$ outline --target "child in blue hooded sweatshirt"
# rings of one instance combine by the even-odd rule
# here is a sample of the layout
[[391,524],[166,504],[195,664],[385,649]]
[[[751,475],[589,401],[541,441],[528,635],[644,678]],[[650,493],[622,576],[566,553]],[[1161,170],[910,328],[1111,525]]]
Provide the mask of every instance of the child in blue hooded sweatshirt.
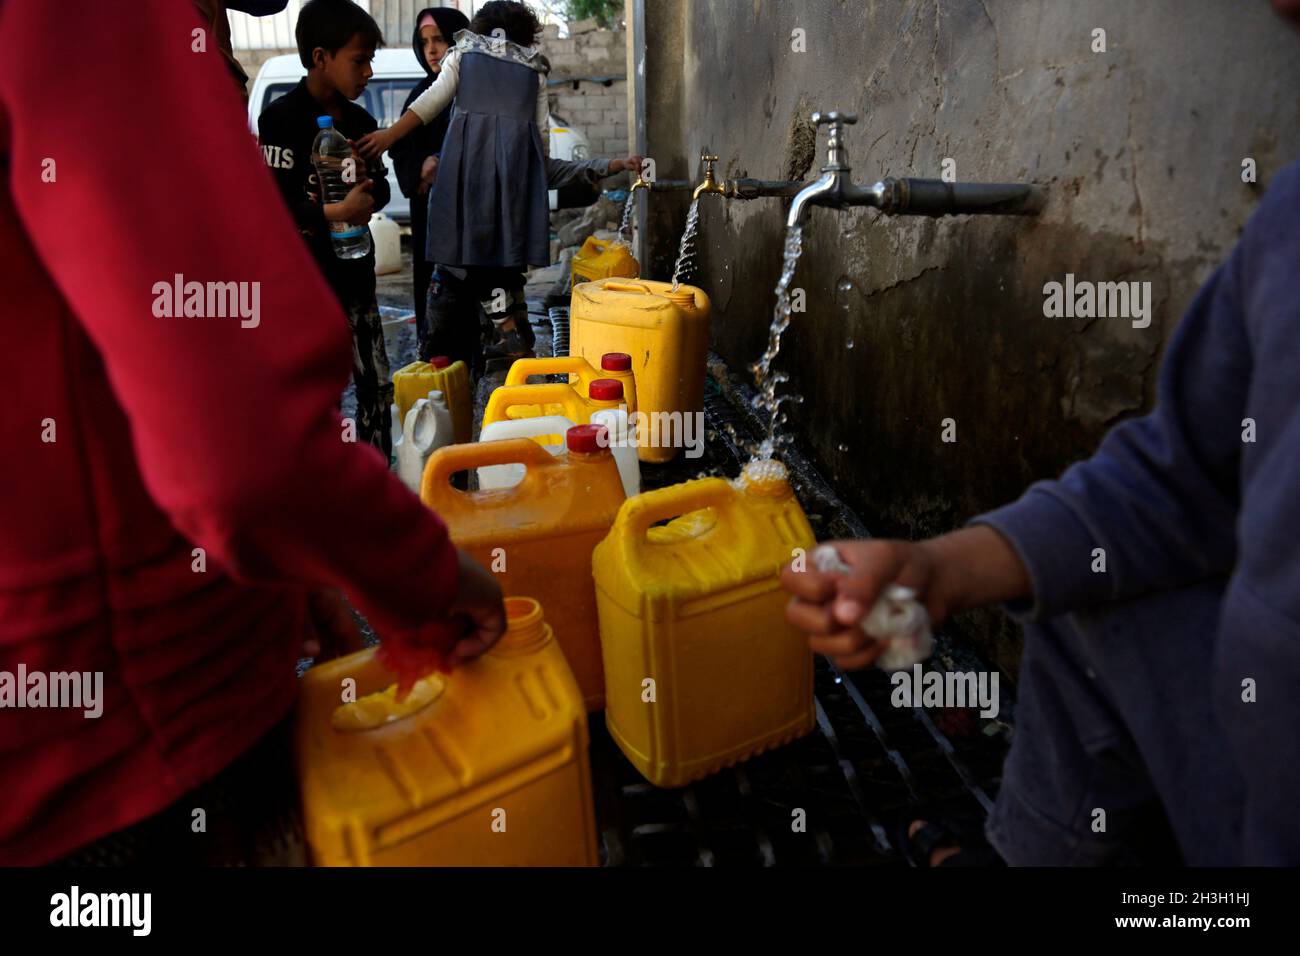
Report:
[[[809,636],[812,651],[829,654],[845,670],[871,666],[885,647],[865,635],[859,623],[887,583],[911,587],[936,624],[954,613],[1000,601],[1027,626],[1018,687],[1017,728],[984,836],[949,822],[915,819],[900,844],[919,865],[992,865],[996,854],[1012,865],[1108,865],[1141,861],[1162,828],[1170,831],[1188,865],[1298,865],[1300,857],[1300,551],[1295,544],[1300,522],[1300,296],[1295,275],[1300,256],[1300,162],[1278,171],[1227,262],[1201,288],[1166,348],[1155,409],[1113,427],[1093,457],[1029,488],[1019,500],[973,519],[967,528],[924,541],[841,541],[834,544],[850,571],[842,575],[786,566],[782,581],[793,596],[786,616]],[[1300,19],[1300,3],[1284,11]]]
[[[532,338],[524,296],[525,268],[549,264],[549,211],[546,170],[548,154],[549,111],[543,62],[535,46],[541,25],[527,5],[509,0],[493,0],[482,7],[467,30],[455,34],[455,46],[443,59],[438,77],[392,127],[369,134],[357,142],[363,157],[374,157],[454,103],[455,107],[445,140],[429,206],[426,259],[438,264],[439,279],[452,278],[470,288],[492,318],[501,339],[501,353],[513,359],[531,354]],[[446,355],[469,359],[477,350],[478,328],[438,328],[439,318],[432,315],[434,339],[447,342]]]

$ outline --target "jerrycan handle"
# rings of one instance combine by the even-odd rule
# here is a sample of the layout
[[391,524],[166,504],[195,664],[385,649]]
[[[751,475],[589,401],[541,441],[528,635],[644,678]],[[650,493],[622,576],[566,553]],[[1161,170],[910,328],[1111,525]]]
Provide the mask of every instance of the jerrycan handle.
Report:
[[656,522],[711,507],[730,514],[734,512],[738,494],[729,482],[720,478],[704,478],[646,492],[627,499],[616,520],[616,524],[621,524],[638,545],[644,543],[649,529]]
[[575,373],[580,375],[584,372],[590,373],[589,363],[581,356],[558,356],[550,357],[519,359],[513,362],[503,385],[510,386],[527,384],[528,377],[536,375]]
[[550,383],[535,385],[500,386],[491,393],[484,415],[484,423],[502,419],[509,408],[521,405],[536,405],[572,403],[579,395],[570,384],[563,383]]
[[601,287],[606,290],[644,294],[652,294],[652,290],[648,286],[641,282],[626,280],[613,281],[606,279]]
[[557,459],[541,445],[527,438],[505,440],[445,446],[435,451],[428,459],[421,481],[420,498],[426,505],[435,506],[440,498],[451,493],[460,494],[467,493],[452,487],[448,481],[454,472],[486,466],[505,464],[523,464],[530,470],[536,467],[556,464]]

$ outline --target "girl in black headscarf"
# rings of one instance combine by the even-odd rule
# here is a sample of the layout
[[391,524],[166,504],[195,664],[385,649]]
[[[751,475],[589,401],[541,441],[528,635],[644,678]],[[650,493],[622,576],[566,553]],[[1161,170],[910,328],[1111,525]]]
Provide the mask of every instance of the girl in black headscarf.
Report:
[[[429,335],[425,316],[427,293],[434,267],[425,257],[429,191],[436,173],[438,158],[453,112],[447,109],[427,125],[423,125],[393,145],[389,152],[402,193],[410,200],[411,232],[414,281],[414,304],[419,338],[422,344]],[[457,32],[468,28],[470,22],[460,11],[446,7],[429,7],[418,13],[412,42],[414,51],[427,75],[411,92],[403,105],[403,113],[433,82]]]

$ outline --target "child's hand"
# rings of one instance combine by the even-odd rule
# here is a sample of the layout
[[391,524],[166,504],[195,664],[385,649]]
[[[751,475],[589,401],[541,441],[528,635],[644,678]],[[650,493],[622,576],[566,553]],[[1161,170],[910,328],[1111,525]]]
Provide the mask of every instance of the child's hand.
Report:
[[459,665],[474,659],[489,650],[505,632],[506,618],[501,588],[495,576],[462,550],[458,550],[459,562],[459,583],[456,597],[448,611],[449,616],[468,618],[471,628],[469,635],[459,640],[454,649],[451,660],[454,665]]
[[358,153],[368,162],[376,159],[391,146],[393,139],[388,129],[382,129],[367,134],[355,142],[354,146]]
[[639,155],[633,154],[621,159],[615,159],[610,162],[610,175],[627,170],[639,176],[643,162],[643,157]]
[[374,200],[370,192],[373,187],[373,181],[367,178],[356,184],[342,201],[326,207],[326,218],[333,221],[340,221],[359,226],[368,224],[374,209]]
[[887,586],[896,583],[914,590],[936,626],[946,613],[944,602],[932,586],[936,576],[930,552],[921,544],[897,540],[887,541],[831,541],[851,571],[845,572],[821,572],[810,566],[801,571],[795,570],[793,562],[781,571],[781,583],[792,595],[785,614],[792,625],[808,634],[811,651],[830,656],[839,667],[851,670],[871,666],[887,647],[886,643],[873,640],[861,628],[861,621]]
[[310,593],[308,600],[308,631],[303,641],[301,653],[304,658],[327,659],[360,650],[364,647],[364,638],[359,626],[340,592],[334,589],[321,589]]
[[421,196],[429,191],[436,177],[439,161],[439,156],[430,156],[425,159],[421,169],[421,178],[418,192]]

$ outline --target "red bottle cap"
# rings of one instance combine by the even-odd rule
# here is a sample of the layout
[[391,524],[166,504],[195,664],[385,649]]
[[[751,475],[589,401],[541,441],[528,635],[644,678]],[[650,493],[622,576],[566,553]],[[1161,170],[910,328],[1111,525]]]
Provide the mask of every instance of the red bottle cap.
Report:
[[631,356],[627,353],[615,352],[603,354],[601,361],[601,368],[606,371],[623,372],[630,371],[632,366]]
[[613,379],[598,379],[591,382],[589,389],[589,398],[594,401],[618,401],[624,399],[623,382]]
[[430,357],[429,364],[436,369],[443,369],[448,367],[451,365],[451,361],[449,357],[444,355]]
[[569,451],[584,454],[592,454],[608,449],[609,444],[607,435],[602,436],[607,430],[605,426],[588,424],[575,426],[568,429],[566,433],[566,444]]

